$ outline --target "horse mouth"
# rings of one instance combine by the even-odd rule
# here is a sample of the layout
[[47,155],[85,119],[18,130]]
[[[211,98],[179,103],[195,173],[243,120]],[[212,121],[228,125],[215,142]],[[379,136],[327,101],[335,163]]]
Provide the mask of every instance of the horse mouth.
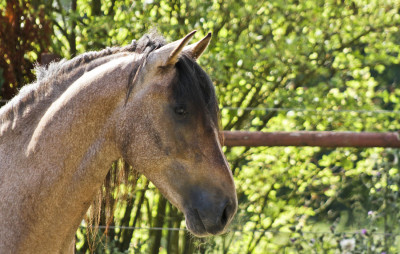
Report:
[[206,237],[212,235],[218,235],[224,233],[224,228],[219,225],[211,225],[205,224],[199,213],[196,209],[186,210],[185,217],[186,225],[188,229],[191,233],[197,237]]
[[203,223],[197,210],[193,209],[193,210],[186,212],[185,215],[186,225],[189,231],[193,234],[198,237],[205,237],[209,235]]

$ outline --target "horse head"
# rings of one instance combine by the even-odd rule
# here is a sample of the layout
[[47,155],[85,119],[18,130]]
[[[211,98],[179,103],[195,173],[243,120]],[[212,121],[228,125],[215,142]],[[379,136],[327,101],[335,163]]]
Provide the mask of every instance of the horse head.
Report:
[[196,62],[208,45],[211,38],[210,33],[197,43],[187,46],[195,30],[182,39],[165,45],[144,55],[140,65],[134,69],[122,116],[116,127],[119,148],[124,158],[134,169],[143,174],[159,189],[168,200],[184,213],[187,227],[196,236],[203,236],[219,234],[224,232],[231,221],[237,209],[237,199],[232,174],[221,147],[221,135],[219,130],[218,105],[213,84],[207,74]]

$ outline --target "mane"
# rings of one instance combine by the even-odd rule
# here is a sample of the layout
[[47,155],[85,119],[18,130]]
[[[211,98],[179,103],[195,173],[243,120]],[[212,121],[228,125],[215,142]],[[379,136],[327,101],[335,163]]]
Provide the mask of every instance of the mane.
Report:
[[57,97],[69,87],[73,83],[85,73],[95,68],[127,53],[134,53],[147,55],[152,51],[166,44],[164,38],[155,32],[152,32],[141,37],[139,41],[133,40],[129,45],[122,47],[111,47],[98,51],[87,52],[77,56],[70,60],[63,60],[51,63],[47,66],[41,66],[37,65],[35,69],[37,78],[36,82],[24,86],[15,97],[0,109],[0,123],[7,120],[11,120],[23,114],[24,110],[29,107],[39,104],[41,102]]

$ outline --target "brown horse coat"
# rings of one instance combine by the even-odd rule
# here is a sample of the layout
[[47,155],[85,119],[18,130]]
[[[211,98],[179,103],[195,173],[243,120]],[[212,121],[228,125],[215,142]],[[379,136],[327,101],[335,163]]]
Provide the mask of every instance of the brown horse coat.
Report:
[[76,230],[103,181],[113,161],[121,157],[151,180],[171,202],[185,214],[187,226],[193,234],[200,236],[223,233],[236,211],[237,201],[232,175],[222,151],[219,136],[215,94],[211,82],[195,61],[208,45],[210,34],[197,43],[184,47],[195,32],[191,32],[184,39],[168,44],[158,37],[146,36],[131,45],[121,48],[112,48],[97,52],[86,53],[71,60],[53,64],[47,70],[39,72],[37,83],[24,87],[16,97],[0,110],[0,253],[71,253],[74,248],[73,241]]

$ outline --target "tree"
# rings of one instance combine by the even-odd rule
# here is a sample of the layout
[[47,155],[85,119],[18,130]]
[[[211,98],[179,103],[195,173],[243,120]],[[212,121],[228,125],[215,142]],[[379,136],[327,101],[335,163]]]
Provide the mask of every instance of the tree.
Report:
[[38,5],[36,6],[24,0],[9,0],[0,3],[0,53],[3,57],[0,58],[0,68],[3,82],[0,82],[0,97],[7,99],[11,99],[22,85],[34,81],[33,69],[35,61],[40,61],[40,57],[41,53],[46,51],[50,42],[51,28],[50,20],[45,15],[43,7]]

